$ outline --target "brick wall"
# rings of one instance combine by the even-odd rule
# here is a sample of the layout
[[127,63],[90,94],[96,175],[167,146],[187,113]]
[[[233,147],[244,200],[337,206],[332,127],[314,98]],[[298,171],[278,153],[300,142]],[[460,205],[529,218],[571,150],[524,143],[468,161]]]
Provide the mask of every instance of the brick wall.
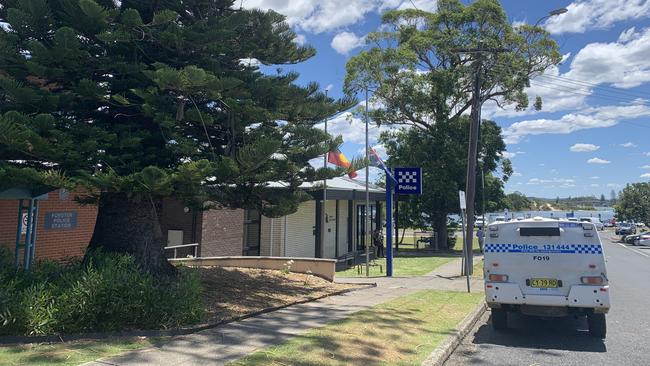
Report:
[[[83,255],[92,236],[97,215],[97,207],[93,205],[80,205],[75,200],[77,193],[72,192],[61,198],[59,189],[48,194],[48,199],[39,201],[39,215],[38,219],[35,256],[36,260],[47,258],[54,260],[63,260],[74,257],[79,257]],[[15,248],[15,238],[18,220],[18,200],[0,200],[0,245],[8,247],[13,252]],[[45,215],[54,212],[77,212],[77,228],[64,230],[45,229]],[[24,201],[27,206],[29,201]],[[24,241],[24,234],[22,240]]]
[[199,255],[203,257],[218,256],[241,256],[243,252],[244,210],[240,209],[212,209],[203,212],[202,219],[202,227],[200,251]]

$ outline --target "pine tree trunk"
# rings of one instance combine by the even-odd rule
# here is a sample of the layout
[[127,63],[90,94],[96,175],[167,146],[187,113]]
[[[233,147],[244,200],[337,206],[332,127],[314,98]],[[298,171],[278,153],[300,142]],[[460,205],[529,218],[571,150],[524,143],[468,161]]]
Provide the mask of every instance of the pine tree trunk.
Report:
[[143,268],[148,271],[161,274],[171,274],[175,272],[174,267],[167,260],[164,253],[165,243],[160,224],[159,215],[162,205],[162,199],[143,194],[111,193],[102,193],[100,199],[97,218],[93,235],[88,250],[99,249],[105,252],[115,252],[132,254]]
[[435,229],[438,236],[438,248],[443,249],[441,248],[448,249],[449,250],[447,240],[448,242],[448,237],[447,224],[446,220],[447,219],[443,220],[436,221],[435,225]]

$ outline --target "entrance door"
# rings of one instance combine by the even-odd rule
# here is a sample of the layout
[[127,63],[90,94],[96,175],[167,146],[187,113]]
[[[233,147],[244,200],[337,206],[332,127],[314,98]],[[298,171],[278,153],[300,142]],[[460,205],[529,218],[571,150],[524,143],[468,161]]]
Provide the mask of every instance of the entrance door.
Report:
[[[365,249],[366,241],[365,242],[366,234],[365,226],[366,224],[366,220],[364,220],[364,213],[365,205],[358,205],[356,219],[357,217],[357,250]],[[371,234],[374,230],[376,226],[375,220],[376,210],[375,205],[371,204],[369,212],[370,218],[369,217],[370,230]]]
[[250,256],[260,256],[260,229],[261,215],[259,211],[255,210],[246,210],[244,220],[244,242],[243,255]]

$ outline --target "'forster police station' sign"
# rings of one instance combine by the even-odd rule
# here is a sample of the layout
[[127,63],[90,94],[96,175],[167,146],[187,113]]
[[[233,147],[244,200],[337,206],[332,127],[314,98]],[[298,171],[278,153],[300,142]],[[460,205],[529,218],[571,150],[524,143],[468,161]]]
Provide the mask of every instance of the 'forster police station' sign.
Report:
[[421,168],[409,167],[403,168],[395,168],[395,178],[397,181],[396,194],[413,194],[420,195],[422,192],[422,172]]
[[76,228],[77,224],[77,217],[78,213],[75,211],[71,211],[67,212],[49,212],[45,214],[45,230],[71,230]]

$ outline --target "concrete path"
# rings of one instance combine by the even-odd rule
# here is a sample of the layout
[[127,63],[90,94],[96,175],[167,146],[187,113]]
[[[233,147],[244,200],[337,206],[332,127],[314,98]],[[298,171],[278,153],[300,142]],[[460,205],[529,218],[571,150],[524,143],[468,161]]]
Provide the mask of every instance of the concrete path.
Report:
[[[273,312],[188,335],[175,337],[161,346],[131,352],[109,359],[89,363],[85,366],[96,366],[117,365],[121,366],[152,365],[176,366],[203,365],[222,365],[245,356],[259,349],[275,345],[309,330],[346,317],[353,313],[404,295],[426,289],[466,291],[465,277],[459,277],[460,258],[444,265],[423,277],[379,278],[362,279],[345,278],[339,282],[358,283],[377,282],[377,287],[350,292],[342,295],[325,298],[317,301],[293,306]],[[472,279],[473,291],[483,291],[481,279]]]

